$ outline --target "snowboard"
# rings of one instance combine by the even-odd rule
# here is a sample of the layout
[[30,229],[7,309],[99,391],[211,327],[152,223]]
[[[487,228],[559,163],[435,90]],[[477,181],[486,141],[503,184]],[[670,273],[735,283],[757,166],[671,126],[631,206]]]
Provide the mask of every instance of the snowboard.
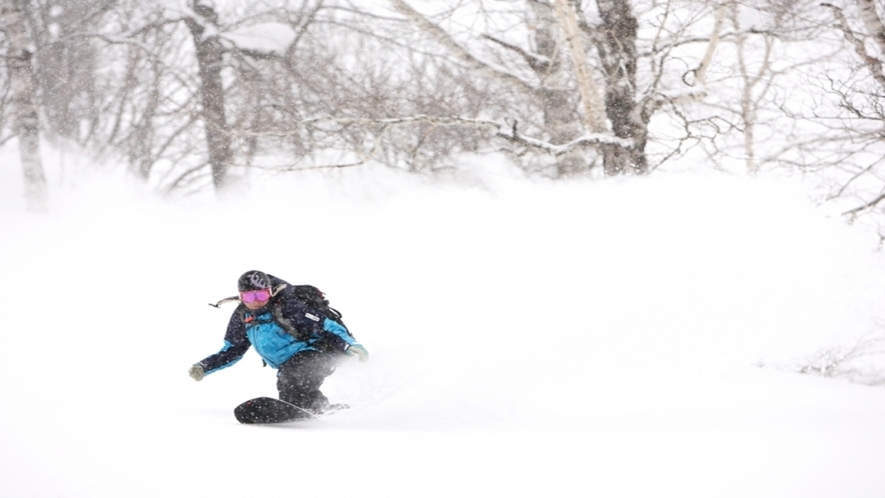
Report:
[[321,413],[315,413],[279,399],[267,397],[258,397],[242,403],[234,409],[234,415],[239,422],[245,424],[267,424],[291,422],[317,418],[349,407],[342,404],[333,404],[325,411]]

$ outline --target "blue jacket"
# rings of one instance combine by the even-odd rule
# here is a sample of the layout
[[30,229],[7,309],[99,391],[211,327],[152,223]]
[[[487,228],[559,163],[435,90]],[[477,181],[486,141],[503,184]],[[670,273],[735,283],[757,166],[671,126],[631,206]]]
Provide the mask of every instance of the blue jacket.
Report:
[[328,353],[342,352],[357,342],[343,325],[325,316],[318,310],[292,295],[287,289],[290,285],[279,279],[271,277],[274,288],[281,288],[262,309],[251,311],[241,303],[231,316],[224,339],[224,346],[219,352],[204,359],[199,362],[206,374],[228,367],[239,361],[251,345],[269,366],[278,368],[296,354],[305,351],[320,351]]

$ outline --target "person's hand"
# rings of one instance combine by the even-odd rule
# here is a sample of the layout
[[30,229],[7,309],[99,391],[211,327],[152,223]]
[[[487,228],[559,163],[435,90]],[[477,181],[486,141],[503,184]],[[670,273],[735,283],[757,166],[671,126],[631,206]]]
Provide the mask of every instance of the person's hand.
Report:
[[196,381],[202,380],[205,375],[203,367],[199,364],[194,364],[189,370],[189,375]]
[[358,355],[360,362],[365,362],[368,360],[369,354],[367,350],[361,344],[355,343],[350,346],[346,351],[346,354],[350,356]]

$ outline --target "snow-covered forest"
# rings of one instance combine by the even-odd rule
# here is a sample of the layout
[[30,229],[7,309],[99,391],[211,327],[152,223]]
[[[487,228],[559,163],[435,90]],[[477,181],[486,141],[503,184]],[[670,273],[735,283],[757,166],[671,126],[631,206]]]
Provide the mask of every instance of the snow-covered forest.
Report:
[[843,198],[846,217],[878,210],[883,188],[881,177],[885,41],[883,6],[873,0],[712,2],[708,0],[527,0],[452,2],[393,0],[270,0],[254,1],[18,0],[4,2],[2,144],[13,146],[17,137],[33,208],[40,209],[48,192],[38,147],[78,148],[113,169],[124,168],[159,192],[185,195],[249,182],[255,175],[319,168],[354,168],[373,163],[423,174],[459,169],[460,154],[506,154],[515,167],[538,176],[565,178],[645,174],[692,165],[734,172],[778,171],[811,177],[821,187],[821,199]]
[[[5,317],[0,355],[0,497],[298,496],[591,496],[880,497],[885,495],[885,312],[885,258],[880,250],[885,233],[885,6],[875,0],[704,1],[700,0],[258,0],[0,0],[0,313]],[[231,308],[205,306],[235,293],[237,276],[252,268],[322,288],[371,356],[367,363],[346,359],[322,388],[329,398],[351,408],[322,419],[267,427],[239,425],[232,408],[248,398],[276,395],[274,374],[252,350],[236,365],[196,382],[187,376],[190,365],[221,348]]]

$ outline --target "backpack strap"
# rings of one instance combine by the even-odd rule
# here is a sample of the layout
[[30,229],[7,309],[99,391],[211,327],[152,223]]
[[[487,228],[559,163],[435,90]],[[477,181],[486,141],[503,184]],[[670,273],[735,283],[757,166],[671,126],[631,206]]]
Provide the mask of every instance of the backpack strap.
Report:
[[284,317],[282,311],[282,302],[277,302],[273,304],[271,311],[274,320],[287,332],[298,340],[301,341],[305,341],[310,337],[299,330],[291,323],[291,321]]

